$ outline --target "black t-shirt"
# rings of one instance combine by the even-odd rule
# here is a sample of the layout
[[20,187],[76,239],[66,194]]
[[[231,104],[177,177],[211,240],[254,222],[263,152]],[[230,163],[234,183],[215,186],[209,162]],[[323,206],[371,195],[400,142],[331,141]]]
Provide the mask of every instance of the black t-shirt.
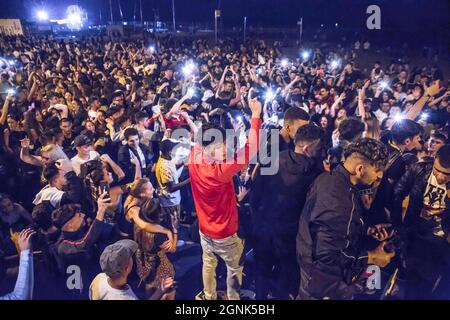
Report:
[[9,130],[9,147],[15,151],[20,150],[21,144],[20,140],[24,139],[27,135],[25,131],[13,131]]

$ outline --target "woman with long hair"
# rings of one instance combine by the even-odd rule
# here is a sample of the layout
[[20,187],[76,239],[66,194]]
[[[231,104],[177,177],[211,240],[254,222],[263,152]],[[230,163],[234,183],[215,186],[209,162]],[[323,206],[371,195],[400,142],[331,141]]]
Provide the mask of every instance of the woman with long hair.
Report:
[[42,123],[41,123],[36,119],[37,115],[37,113],[34,109],[25,113],[24,112],[24,116],[23,127],[26,132],[29,139],[30,139],[31,145],[35,147],[34,149],[36,149],[40,146],[39,137],[42,133],[44,130]]
[[[166,235],[161,233],[149,232],[135,223],[134,228],[134,239],[138,244],[138,248],[135,256],[137,273],[141,281],[145,286],[145,296],[148,300],[160,286],[165,279],[171,278],[175,279],[175,271],[173,266],[167,256],[164,244],[169,239]],[[151,199],[145,202],[139,213],[139,218],[150,224],[157,224],[161,222],[161,208],[157,199]],[[164,295],[161,300],[174,300],[175,296],[175,289]]]
[[365,125],[364,137],[366,138],[370,138],[374,139],[379,140],[380,138],[381,133],[380,124],[377,118],[375,117],[367,117],[366,119],[362,119]]
[[144,230],[150,233],[159,233],[167,236],[167,239],[162,246],[163,249],[173,253],[176,249],[176,245],[174,244],[172,231],[168,228],[164,227],[158,223],[151,223],[142,219],[140,213],[145,207],[146,203],[153,200],[153,194],[155,190],[149,179],[145,178],[141,178],[134,181],[128,188],[129,194],[125,202],[123,219],[117,222],[121,237],[130,238],[134,234],[133,227],[135,225]]

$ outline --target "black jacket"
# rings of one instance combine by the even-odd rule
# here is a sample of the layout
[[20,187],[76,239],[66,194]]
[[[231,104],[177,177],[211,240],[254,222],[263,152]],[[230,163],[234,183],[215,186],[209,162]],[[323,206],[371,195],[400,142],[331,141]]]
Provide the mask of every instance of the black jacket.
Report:
[[317,178],[309,192],[300,219],[299,229],[297,237],[297,257],[301,270],[311,278],[305,289],[310,296],[320,299],[327,297],[334,299],[348,299],[361,290],[360,286],[352,283],[352,279],[361,273],[367,265],[368,252],[365,248],[367,238],[366,234],[367,228],[362,218],[362,212],[363,208],[358,190],[350,183],[350,173],[340,164],[332,173],[324,173]]
[[259,212],[264,211],[266,216],[265,223],[270,224],[274,231],[284,232],[291,231],[296,235],[300,216],[303,208],[308,190],[314,180],[322,171],[319,170],[314,160],[288,149],[280,153],[279,158],[279,168],[276,175],[258,176],[264,189],[255,196],[253,204],[259,206]]
[[397,184],[394,190],[394,212],[397,217],[401,217],[403,200],[409,195],[409,202],[406,213],[403,226],[405,237],[407,250],[406,257],[406,266],[408,271],[415,271],[419,274],[421,278],[429,278],[438,277],[441,266],[450,266],[450,200],[448,196],[445,201],[447,207],[440,216],[442,219],[442,228],[445,234],[443,238],[434,234],[436,223],[431,220],[425,219],[421,217],[421,212],[423,208],[423,201],[428,181],[433,169],[433,161],[415,163],[409,168]]
[[[119,148],[118,155],[118,163],[120,167],[121,167],[125,174],[125,178],[123,180],[124,184],[132,182],[134,179],[135,171],[135,167],[131,164],[130,159],[130,149],[139,161],[140,161],[137,150],[131,149],[128,145],[124,145]],[[142,169],[142,165],[141,163],[142,175],[145,176],[150,172],[153,162],[154,155],[150,148],[143,144],[139,144],[139,148],[140,147],[145,157],[145,162],[146,169]]]
[[[428,181],[433,169],[433,161],[429,161],[425,162],[420,162],[412,165],[398,182],[394,190],[394,211],[395,215],[401,217],[402,207],[402,201],[409,195],[409,202],[405,217],[404,224],[407,228],[418,228],[424,230],[427,224],[426,224],[425,220],[420,217],[423,206],[423,201]],[[448,236],[450,232],[450,199],[448,196],[445,201],[446,205],[446,209],[442,215],[444,230]]]
[[67,204],[75,203],[81,205],[82,209],[88,216],[92,217],[94,207],[92,208],[88,200],[88,196],[87,191],[81,179],[76,175],[74,171],[69,171],[65,176],[67,183],[64,189],[64,193],[60,202],[60,206]]
[[[401,154],[399,151],[388,144],[387,146],[389,153],[388,161],[374,200],[370,210],[370,224],[374,224],[391,222],[396,226],[401,226],[401,217],[393,213],[394,199],[394,188],[406,171],[408,162],[417,162],[417,157],[411,154]],[[411,155],[414,159],[406,160]]]
[[58,254],[65,262],[69,262],[71,260],[70,257],[81,255],[87,255],[89,256],[93,247],[99,239],[106,224],[102,221],[95,219],[92,224],[80,240],[78,236],[72,236],[70,233],[62,232],[61,236],[58,242],[57,241]]

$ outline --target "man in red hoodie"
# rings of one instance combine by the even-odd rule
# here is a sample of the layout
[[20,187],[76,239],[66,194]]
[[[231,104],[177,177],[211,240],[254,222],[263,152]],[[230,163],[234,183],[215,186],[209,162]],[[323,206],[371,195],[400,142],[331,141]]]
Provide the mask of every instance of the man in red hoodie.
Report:
[[203,266],[202,273],[204,289],[195,299],[200,300],[217,300],[216,278],[217,256],[224,260],[227,267],[227,297],[231,300],[240,300],[239,294],[242,283],[243,260],[242,255],[244,246],[243,241],[237,236],[238,224],[238,213],[233,178],[243,167],[247,166],[252,158],[257,154],[259,146],[259,135],[261,124],[260,118],[262,106],[258,100],[249,98],[249,104],[252,114],[250,133],[245,145],[231,160],[227,159],[227,149],[224,129],[208,124],[203,126],[199,138],[191,153],[189,161],[189,169],[192,192],[198,217],[203,255]]

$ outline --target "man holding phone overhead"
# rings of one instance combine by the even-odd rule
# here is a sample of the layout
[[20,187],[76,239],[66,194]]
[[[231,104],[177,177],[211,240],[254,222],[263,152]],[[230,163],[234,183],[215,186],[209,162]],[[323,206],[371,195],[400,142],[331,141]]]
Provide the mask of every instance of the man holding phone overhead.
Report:
[[[261,118],[262,104],[256,99],[251,98],[252,91],[250,91],[248,101],[252,114],[250,134],[244,148],[240,149],[234,161],[226,161],[227,155],[227,146],[225,136],[225,130],[213,125],[203,126],[204,136],[198,137],[198,144],[194,146],[189,159],[189,170],[192,192],[199,223],[202,249],[203,253],[203,291],[196,296],[196,300],[217,300],[216,277],[217,256],[224,260],[227,267],[227,295],[229,300],[239,300],[242,281],[243,262],[241,258],[244,246],[243,241],[237,236],[238,224],[238,214],[233,179],[234,175],[244,168],[256,154],[259,148],[259,135],[262,123]],[[223,139],[207,139],[208,129],[221,133]],[[244,154],[245,160],[238,164],[239,154]]]

